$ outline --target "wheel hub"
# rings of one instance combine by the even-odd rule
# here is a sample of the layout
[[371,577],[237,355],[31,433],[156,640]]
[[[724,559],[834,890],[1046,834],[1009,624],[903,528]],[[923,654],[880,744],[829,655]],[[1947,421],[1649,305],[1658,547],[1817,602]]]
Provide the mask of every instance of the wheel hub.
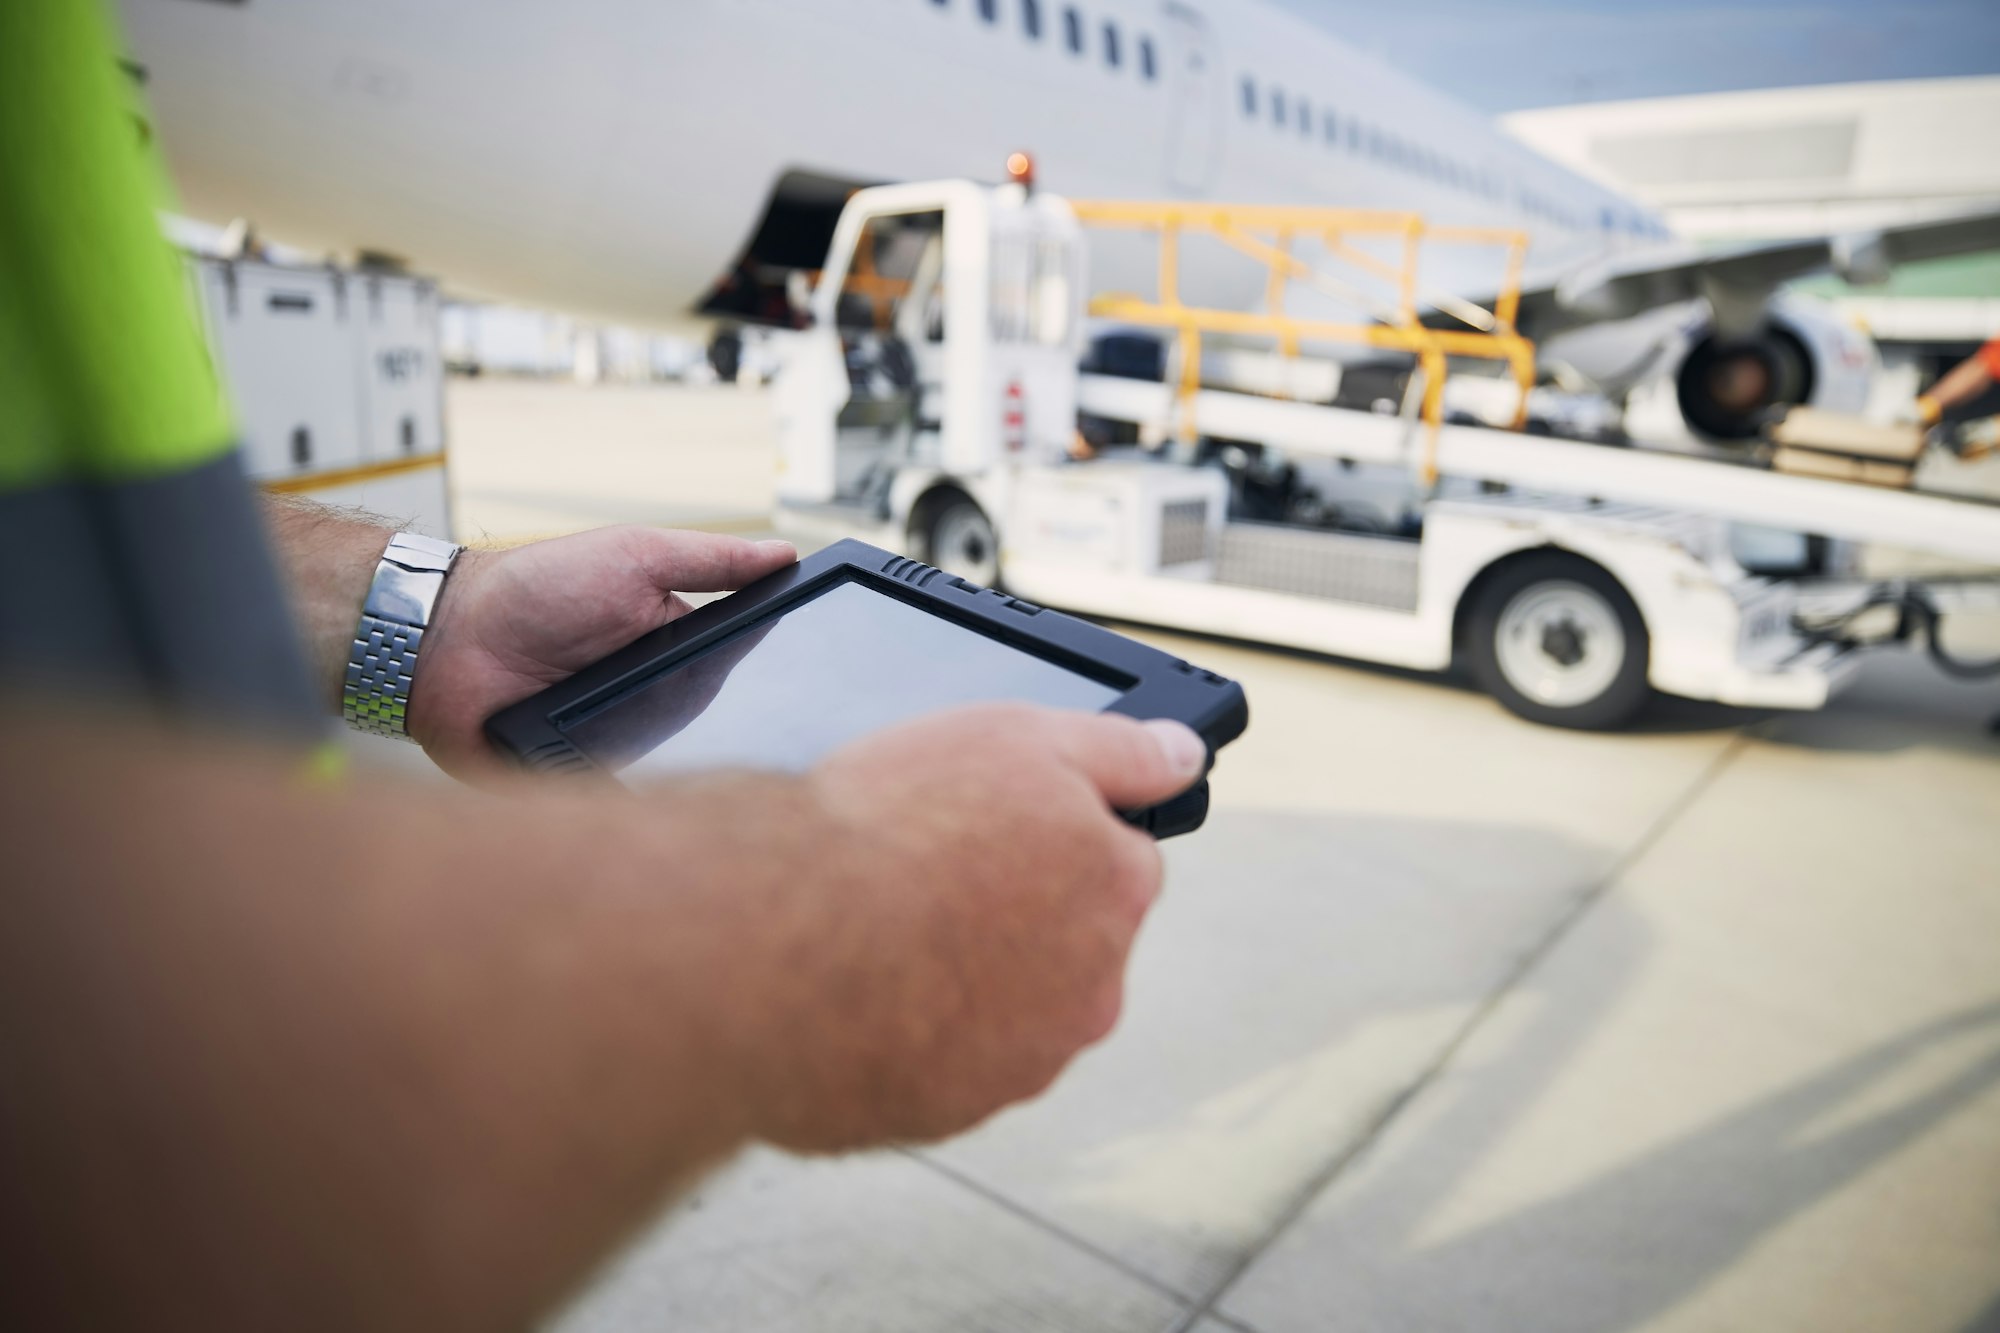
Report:
[[1614,607],[1595,589],[1567,579],[1532,583],[1513,596],[1500,615],[1494,638],[1496,663],[1510,685],[1528,699],[1549,707],[1572,708],[1587,704],[1610,688],[1623,669],[1627,645],[1622,623]]
[[1567,668],[1576,666],[1585,656],[1586,637],[1584,631],[1572,620],[1565,620],[1548,624],[1544,629],[1542,637],[1542,651],[1560,665]]

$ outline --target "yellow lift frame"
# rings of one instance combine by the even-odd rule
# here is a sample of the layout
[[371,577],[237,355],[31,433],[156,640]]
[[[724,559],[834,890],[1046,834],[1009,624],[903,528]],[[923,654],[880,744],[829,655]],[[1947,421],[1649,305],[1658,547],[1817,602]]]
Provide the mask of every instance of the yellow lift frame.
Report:
[[[1426,485],[1436,480],[1436,450],[1448,356],[1506,361],[1521,392],[1513,428],[1523,426],[1535,373],[1534,344],[1516,331],[1521,277],[1528,245],[1527,233],[1511,229],[1429,225],[1419,214],[1306,207],[1252,206],[1176,202],[1071,200],[1076,216],[1085,226],[1154,231],[1159,237],[1158,293],[1154,300],[1123,292],[1094,296],[1087,307],[1093,317],[1177,330],[1180,344],[1179,423],[1184,437],[1194,433],[1193,398],[1201,383],[1201,336],[1206,333],[1272,338],[1288,359],[1307,341],[1359,344],[1414,354],[1425,379],[1421,413],[1427,428],[1422,470]],[[1285,313],[1284,294],[1294,280],[1344,285],[1291,252],[1299,237],[1318,238],[1328,254],[1395,288],[1395,310],[1381,309],[1381,323],[1359,324],[1296,318]],[[1267,267],[1266,311],[1250,312],[1185,305],[1179,284],[1180,240],[1185,232],[1207,233]],[[1457,297],[1420,293],[1417,274],[1426,243],[1504,248],[1504,271],[1491,309]],[[1362,236],[1400,239],[1401,263],[1390,263],[1349,244]],[[1422,323],[1419,306],[1431,307],[1468,327],[1436,329]]]

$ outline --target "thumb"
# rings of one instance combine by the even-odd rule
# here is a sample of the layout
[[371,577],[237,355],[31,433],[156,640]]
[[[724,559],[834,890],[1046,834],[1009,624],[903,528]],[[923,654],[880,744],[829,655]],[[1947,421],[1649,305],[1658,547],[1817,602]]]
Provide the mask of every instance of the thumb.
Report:
[[1056,741],[1063,756],[1092,782],[1114,809],[1137,809],[1155,804],[1188,788],[1206,771],[1208,748],[1198,735],[1183,723],[1162,719],[1142,721],[1115,714],[1097,714],[1065,720]]
[[639,564],[647,577],[660,591],[704,592],[733,590],[796,561],[797,551],[784,541],[753,542],[737,536],[698,531],[633,528],[624,531],[629,555]]

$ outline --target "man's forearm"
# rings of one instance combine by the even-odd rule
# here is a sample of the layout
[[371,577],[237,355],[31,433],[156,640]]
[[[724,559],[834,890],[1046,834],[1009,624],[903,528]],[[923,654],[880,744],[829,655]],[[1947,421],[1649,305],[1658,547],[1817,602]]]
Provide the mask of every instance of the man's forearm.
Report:
[[681,786],[654,797],[536,795],[497,801],[372,779],[370,798],[304,786],[282,759],[188,752],[185,740],[13,719],[0,746],[0,818],[13,866],[0,906],[0,1178],[0,1241],[9,1257],[0,1322],[18,1326],[487,1327],[518,1324],[560,1294],[668,1190],[751,1132],[749,1055],[768,1045],[786,973],[777,956],[799,936],[794,888],[829,842],[800,782],[749,776]]
[[1974,356],[1961,363],[1942,378],[1927,395],[1943,410],[1947,410],[1982,393],[1992,382],[1992,377],[1981,357]]

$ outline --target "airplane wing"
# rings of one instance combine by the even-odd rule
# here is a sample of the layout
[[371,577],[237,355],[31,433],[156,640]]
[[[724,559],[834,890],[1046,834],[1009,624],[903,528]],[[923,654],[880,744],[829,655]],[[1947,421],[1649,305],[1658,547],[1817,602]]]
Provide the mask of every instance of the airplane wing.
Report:
[[1803,276],[1831,270],[1854,284],[1882,283],[1897,264],[2000,248],[2000,210],[1848,235],[1814,237],[1703,251],[1685,245],[1634,252],[1587,266],[1549,287],[1523,292],[1519,325],[1531,337],[1542,338],[1591,323],[1627,318],[1655,308],[1702,297],[1710,299],[1719,329],[1749,331],[1761,318],[1764,305],[1777,286]]

